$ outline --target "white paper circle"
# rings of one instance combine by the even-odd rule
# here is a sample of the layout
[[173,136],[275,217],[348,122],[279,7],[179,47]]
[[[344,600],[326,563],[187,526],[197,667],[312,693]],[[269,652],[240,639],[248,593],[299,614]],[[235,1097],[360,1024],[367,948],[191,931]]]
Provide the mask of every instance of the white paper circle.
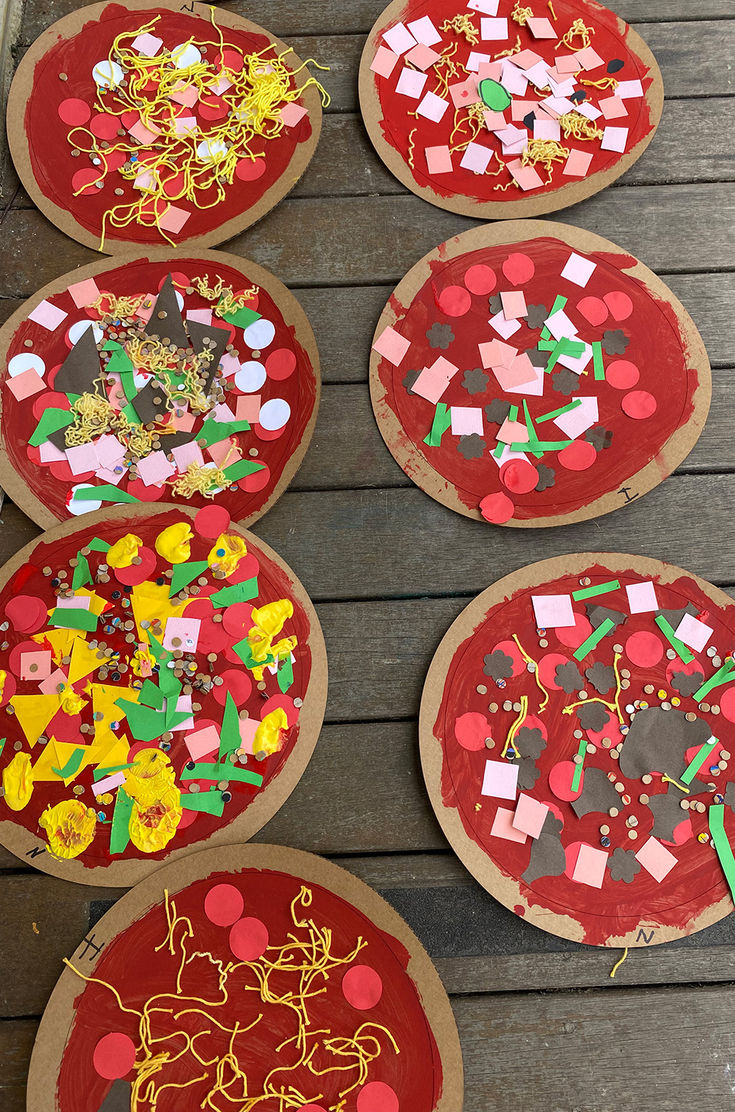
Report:
[[138,390],[142,390],[152,378],[152,373],[145,371],[134,370],[133,383]]
[[74,516],[80,516],[86,513],[100,509],[102,505],[101,500],[81,500],[77,501],[74,496],[79,490],[88,489],[92,489],[93,484],[86,484],[82,483],[71,488],[71,492],[72,496],[68,503],[67,507],[70,513]]
[[172,49],[171,54],[176,68],[183,69],[197,64],[201,62],[202,58],[200,51],[191,43],[186,44],[182,43]]
[[43,360],[36,354],[29,352],[22,352],[12,358],[8,364],[8,373],[9,377],[15,377],[30,369],[36,370],[39,375],[43,376],[46,368]]
[[68,335],[72,345],[76,344],[84,333],[85,333],[91,325],[93,329],[95,342],[98,343],[102,341],[104,334],[101,328],[93,321],[89,319],[84,319],[74,323],[69,329]]
[[253,350],[261,350],[267,347],[272,343],[275,336],[275,326],[263,317],[249,325],[244,331],[244,342]]
[[249,361],[242,364],[241,369],[235,374],[234,379],[236,387],[244,393],[251,393],[260,389],[265,382],[267,377],[265,367],[260,363],[256,361]]
[[95,64],[93,68],[92,75],[95,82],[100,88],[114,88],[120,85],[124,76],[123,69],[116,63],[105,59]]
[[284,427],[289,419],[291,411],[290,406],[284,399],[278,398],[273,398],[268,400],[261,406],[258,421],[262,428],[268,431],[276,431]]
[[174,290],[179,310],[183,312],[184,306],[184,298],[178,290]]
[[227,153],[229,148],[225,142],[221,140],[206,140],[197,144],[196,153],[197,159],[203,162],[216,161],[224,157]]

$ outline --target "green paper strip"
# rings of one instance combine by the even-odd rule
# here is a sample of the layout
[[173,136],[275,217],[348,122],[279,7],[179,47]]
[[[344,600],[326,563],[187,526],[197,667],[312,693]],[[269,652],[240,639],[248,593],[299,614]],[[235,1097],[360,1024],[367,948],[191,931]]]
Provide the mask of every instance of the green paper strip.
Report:
[[1,739],[0,740],[0,756],[2,756],[3,751],[7,741],[7,738],[3,738]]
[[232,483],[253,473],[263,469],[264,465],[245,460],[241,460],[224,469],[224,474],[229,484]]
[[[561,295],[557,295],[553,304],[551,311],[548,316],[553,316],[558,311],[566,306],[567,302],[567,298]],[[551,334],[545,324],[541,333],[541,339],[548,340]]]
[[215,444],[243,432],[249,431],[251,427],[250,423],[245,420],[222,422],[209,418],[203,424],[196,438],[198,443],[204,439],[206,447]]
[[567,447],[574,442],[571,440],[554,442],[550,441],[534,441],[526,443],[522,442],[518,443],[512,443],[510,446],[511,451],[526,452],[532,449],[537,449],[542,452],[551,451],[559,451]]
[[496,458],[500,457],[505,449],[506,445],[502,442],[499,442],[493,452],[493,456]]
[[88,584],[93,584],[93,579],[87,559],[83,556],[81,552],[77,552],[77,563],[75,567],[72,582],[72,589],[75,591]]
[[218,316],[227,322],[245,330],[248,326],[261,318],[261,314],[250,308],[243,306],[235,311],[222,314],[215,310]]
[[443,435],[451,425],[451,416],[447,404],[439,402],[436,407],[430,432],[424,439],[424,443],[429,446],[436,447],[440,446],[441,440]]
[[59,769],[52,766],[52,770],[64,780],[75,775],[79,769],[86,751],[84,748],[77,748],[71,755],[63,768]]
[[511,421],[516,421],[518,418],[519,407],[516,405],[511,405],[509,410],[508,419]]
[[247,783],[260,787],[263,782],[263,776],[240,767],[229,764],[215,763],[196,763],[192,769],[185,767],[181,774],[181,780],[203,779],[213,781],[226,780]]
[[603,359],[601,342],[595,340],[591,345],[593,352],[593,357],[594,379],[598,381],[605,381],[605,372]]
[[133,809],[134,801],[120,785],[117,792],[110,835],[110,855],[119,854],[125,851],[130,839],[129,827]]
[[730,660],[725,662],[710,678],[703,683],[693,695],[694,700],[699,702],[712,690],[717,687],[728,683],[735,679],[735,660]]
[[215,608],[227,607],[237,603],[250,601],[257,598],[259,589],[257,576],[240,583],[230,585],[212,594],[209,599]]
[[104,484],[99,486],[85,487],[74,492],[74,500],[89,501],[95,500],[105,502],[115,502],[138,503],[140,500],[111,484]]
[[70,411],[50,408],[44,411],[36,427],[28,441],[31,446],[37,447],[47,440],[48,436],[72,424],[74,420],[74,416]]
[[538,436],[529,411],[527,402],[524,398],[522,402],[523,407],[525,424],[529,437],[529,450],[537,459],[543,455],[542,451],[531,446],[534,442],[538,441]]
[[220,818],[224,811],[224,800],[221,792],[216,790],[212,791],[193,793],[190,792],[181,794],[181,805],[184,809],[208,813]]
[[578,662],[584,659],[588,654],[611,630],[615,628],[615,623],[609,618],[603,621],[576,650],[573,655]]
[[683,783],[689,785],[695,777],[697,773],[705,761],[711,754],[718,743],[719,739],[712,737],[710,741],[702,746],[692,759],[680,778]]
[[107,542],[98,538],[94,538],[85,545],[93,551],[105,553],[110,549],[111,545]]
[[536,423],[542,423],[553,419],[582,405],[582,399],[577,399],[572,402],[553,411],[551,411],[536,418]]
[[596,586],[592,586],[578,590],[572,593],[572,597],[574,601],[579,601],[614,591],[620,588],[620,584],[618,580],[611,580]]
[[76,629],[91,632],[95,632],[97,628],[98,616],[83,608],[55,608],[49,620],[49,624],[58,628]]
[[669,622],[662,616],[656,616],[655,622],[661,630],[671,645],[684,663],[688,663],[694,660],[694,655],[676,635]]
[[239,724],[239,714],[232,695],[228,692],[224,708],[222,724],[220,731],[220,743],[218,756],[221,760],[241,747],[242,741]]
[[278,669],[277,676],[277,680],[279,688],[284,695],[294,683],[293,665],[290,652]]
[[120,771],[124,771],[135,766],[135,762],[104,768],[98,768],[93,771],[93,778],[94,782],[98,782],[108,776]]
[[709,807],[708,817],[710,833],[733,899],[735,900],[735,857],[724,827],[724,804],[714,804]]
[[209,566],[206,561],[198,561],[176,564],[173,568],[173,573],[169,592],[170,596],[177,594],[183,587],[187,586],[202,574],[207,571]]
[[579,789],[583,768],[584,759],[589,741],[585,738],[582,738],[579,744],[577,756],[583,758],[580,762],[576,763],[571,785],[571,790],[576,793]]
[[232,646],[233,650],[242,661],[246,668],[251,669],[255,667],[263,666],[274,663],[274,658],[270,653],[265,659],[260,661],[256,661],[253,656],[250,644],[247,637]]

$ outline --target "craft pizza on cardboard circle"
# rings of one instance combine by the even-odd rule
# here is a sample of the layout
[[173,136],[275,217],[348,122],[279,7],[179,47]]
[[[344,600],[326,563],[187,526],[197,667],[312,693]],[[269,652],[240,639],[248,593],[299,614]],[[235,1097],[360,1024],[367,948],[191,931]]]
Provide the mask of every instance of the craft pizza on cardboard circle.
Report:
[[709,408],[712,378],[704,344],[688,313],[664,283],[637,259],[598,235],[547,221],[514,221],[481,227],[448,240],[414,266],[394,291],[378,322],[371,355],[370,382],[373,407],[382,436],[399,465],[426,492],[446,506],[473,519],[517,527],[562,525],[607,513],[655,487],[682,462],[697,441]]
[[303,1112],[461,1112],[463,1087],[462,1058],[453,1014],[437,973],[417,938],[394,910],[370,888],[340,868],[310,854],[279,847],[250,845],[200,852],[157,872],[124,896],[95,926],[95,950],[77,948],[54,990],[39,1029],[30,1068],[28,1099],[35,1112],[124,1112],[145,1105],[195,1112],[201,1108],[277,1106]]
[[86,245],[110,253],[141,245],[205,247],[225,241],[257,221],[291,190],[314,155],[321,127],[322,87],[290,48],[259,26],[221,7],[170,0],[85,5],[56,22],[37,39],[20,62],[8,100],[8,135],[13,161],[23,184],[42,212],[68,235]]
[[735,889],[735,779],[731,757],[735,744],[735,605],[730,597],[693,574],[656,560],[621,554],[581,553],[538,562],[504,578],[476,598],[453,624],[440,645],[428,672],[420,713],[421,756],[429,795],[444,832],[463,863],[496,899],[534,925],[577,942],[603,946],[644,946],[698,932],[732,912]]
[[20,858],[49,873],[86,884],[131,885],[161,865],[201,846],[247,840],[271,818],[294,788],[309,761],[321,727],[327,690],[326,654],[319,622],[303,587],[283,561],[263,542],[232,524],[224,507],[124,507],[102,510],[57,527],[26,546],[0,571],[0,733],[0,842]]
[[615,181],[644,153],[659,123],[663,106],[663,83],[657,63],[643,40],[617,15],[592,0],[562,0],[536,8],[511,0],[395,0],[380,16],[368,37],[360,66],[360,101],[365,125],[378,154],[394,175],[410,190],[439,207],[470,216],[495,219],[533,216],[574,204]]
[[307,449],[316,419],[320,388],[318,352],[309,322],[296,299],[274,276],[252,262],[217,251],[185,256],[159,249],[95,263],[65,275],[43,288],[15,312],[0,332],[0,483],[19,506],[43,528],[98,508],[105,502],[185,501],[198,508],[210,504],[224,507],[233,519],[250,524],[272,505],[293,477]]

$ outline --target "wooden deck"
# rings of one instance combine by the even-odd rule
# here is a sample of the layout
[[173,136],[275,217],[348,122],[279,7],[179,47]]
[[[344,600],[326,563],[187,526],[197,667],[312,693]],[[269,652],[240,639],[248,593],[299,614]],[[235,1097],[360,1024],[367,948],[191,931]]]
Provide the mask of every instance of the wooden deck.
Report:
[[[455,1008],[465,1059],[467,1112],[667,1112],[689,1107],[710,1112],[733,1108],[735,1091],[735,916],[688,940],[632,953],[613,981],[608,974],[617,955],[558,940],[522,922],[488,897],[450,853],[428,804],[419,767],[416,718],[423,677],[439,639],[469,599],[495,579],[531,561],[583,549],[611,549],[661,557],[688,567],[732,593],[735,582],[731,528],[735,465],[732,409],[735,399],[735,203],[732,140],[735,40],[734,0],[619,0],[615,8],[638,29],[658,57],[667,87],[663,122],[647,153],[618,185],[554,217],[599,233],[630,250],[659,273],[689,309],[705,338],[714,371],[714,400],[706,430],[684,467],[643,500],[603,519],[560,530],[524,531],[493,529],[453,515],[412,486],[387,453],[372,417],[367,390],[368,353],[374,324],[392,287],[424,252],[474,222],[433,208],[405,191],[380,165],[364,133],[356,106],[357,65],[366,33],[384,5],[383,0],[238,0],[230,5],[332,68],[325,81],[333,96],[317,156],[293,194],[257,226],[226,245],[268,267],[292,287],[310,316],[320,347],[325,388],[314,442],[293,486],[256,529],[295,568],[317,605],[327,641],[331,682],[325,727],[313,761],[291,799],[257,838],[327,854],[377,888],[408,920],[435,960]],[[0,1106],[4,1112],[22,1112],[28,1060],[37,1024],[61,963],[118,892],[72,886],[38,874],[0,849]],[[44,283],[94,256],[64,236],[34,209],[0,151],[2,273],[0,277],[0,321]],[[72,0],[7,0],[6,56],[16,60],[46,25],[79,5]],[[14,506],[5,503],[0,530],[0,560],[4,561],[39,532]]]

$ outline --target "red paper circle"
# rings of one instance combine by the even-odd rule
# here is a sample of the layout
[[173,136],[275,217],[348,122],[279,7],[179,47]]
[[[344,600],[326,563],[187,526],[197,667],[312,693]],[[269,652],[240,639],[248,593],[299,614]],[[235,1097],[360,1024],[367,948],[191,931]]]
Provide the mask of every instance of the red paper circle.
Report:
[[451,317],[462,317],[471,309],[471,297],[468,291],[462,287],[454,285],[445,287],[436,298],[437,305],[444,314]]
[[258,180],[265,173],[266,167],[264,158],[258,158],[252,159],[244,157],[238,160],[235,170],[235,175],[239,180],[247,182]]
[[272,696],[263,702],[261,709],[261,719],[276,709],[282,709],[286,715],[287,725],[289,728],[295,724],[298,719],[298,708],[296,708],[292,698],[288,694],[278,693]]
[[638,667],[652,667],[660,661],[664,653],[664,647],[659,637],[649,631],[639,631],[629,636],[625,644],[625,652],[629,660]]
[[608,383],[616,389],[623,390],[627,390],[636,385],[640,377],[640,372],[636,365],[630,361],[626,360],[615,360],[608,365],[605,369],[605,376]]
[[200,116],[207,121],[212,121],[222,119],[228,115],[229,111],[229,106],[225,100],[220,95],[207,95],[199,100],[197,108]]
[[477,264],[469,267],[464,276],[464,282],[467,288],[471,293],[481,296],[490,294],[496,286],[497,279],[493,270],[488,266],[484,264]]
[[722,715],[730,722],[735,722],[735,687],[729,687],[719,697],[719,704]]
[[69,98],[62,101],[58,107],[58,114],[62,121],[70,127],[76,127],[83,126],[89,121],[92,111],[87,102],[78,98]]
[[227,578],[228,583],[233,584],[244,582],[258,575],[260,569],[259,562],[252,552],[249,552],[239,561],[236,568]]
[[148,502],[154,502],[160,500],[169,490],[165,484],[155,485],[145,485],[140,478],[128,480],[127,491],[136,498],[141,501]]
[[533,276],[535,272],[535,266],[531,258],[524,254],[519,252],[514,252],[509,255],[502,265],[503,274],[513,286],[521,285],[529,281]]
[[454,729],[456,740],[462,748],[471,751],[478,751],[485,748],[485,739],[491,736],[490,725],[484,715],[478,712],[466,712],[455,720]]
[[591,296],[580,299],[576,307],[587,322],[594,326],[600,326],[607,320],[608,314],[608,308],[602,299]]
[[356,965],[347,970],[343,977],[341,986],[344,997],[353,1008],[364,1011],[374,1008],[379,1002],[382,996],[383,988],[382,980],[378,973],[371,967],[366,965]]
[[637,420],[643,420],[649,418],[656,411],[657,405],[656,399],[653,395],[646,391],[638,390],[640,391],[632,391],[624,396],[621,403],[622,410],[630,417]]
[[[265,488],[268,484],[270,480],[270,468],[265,464],[261,469],[246,476],[239,480],[237,484],[239,487],[249,493],[255,493]],[[280,434],[283,430],[278,430]],[[260,438],[265,440],[265,437]]]
[[613,291],[603,296],[604,300],[608,307],[612,315],[616,321],[622,321],[628,318],[631,314],[633,310],[633,304],[631,299],[628,295],[621,291]]
[[572,791],[572,781],[577,766],[571,761],[563,761],[554,765],[549,773],[549,788],[558,799],[569,802],[578,799],[583,789],[584,769],[581,776],[578,791]]
[[556,681],[555,676],[557,666],[569,663],[569,658],[563,654],[557,653],[547,653],[538,661],[538,674],[541,681],[545,687],[549,687],[555,690],[560,690],[559,686]]
[[5,617],[11,624],[16,631],[24,633],[34,633],[41,629],[48,617],[47,608],[43,601],[37,596],[19,595],[9,600],[5,608]]
[[132,564],[128,567],[112,569],[115,577],[122,584],[128,586],[134,586],[142,583],[151,576],[156,567],[157,559],[155,552],[151,549],[144,546],[138,549],[138,556],[142,562],[138,564]]
[[554,630],[560,642],[569,648],[576,649],[589,637],[592,632],[592,625],[584,614],[575,613],[575,625],[567,627],[558,627]]
[[243,639],[253,625],[252,616],[253,604],[249,602],[233,603],[223,611],[223,623],[224,628],[230,636],[239,640]]
[[49,723],[47,727],[49,737],[53,736],[58,742],[67,743],[77,742],[81,736],[80,729],[82,722],[81,714],[69,715],[61,710],[59,710]]
[[484,497],[479,504],[479,508],[482,515],[487,521],[497,524],[503,524],[512,518],[514,513],[514,504],[509,497],[502,492],[498,492]]
[[129,1036],[120,1032],[112,1032],[102,1037],[97,1043],[93,1053],[93,1064],[97,1074],[108,1080],[114,1080],[125,1077],[131,1070],[135,1062],[135,1044]]
[[204,906],[205,913],[210,922],[218,926],[232,926],[241,917],[244,907],[244,899],[239,889],[233,885],[225,883],[221,883],[210,888],[205,897]]
[[273,351],[267,358],[265,362],[266,371],[269,377],[277,381],[281,381],[289,378],[296,368],[297,362],[296,355],[292,350],[285,348],[280,348]]
[[117,132],[120,127],[120,121],[116,116],[104,113],[98,113],[94,115],[89,123],[89,129],[96,137],[106,141],[114,140],[117,136]]
[[361,1089],[357,1097],[356,1108],[357,1112],[399,1112],[399,1101],[394,1089],[383,1081],[370,1082]]
[[244,59],[242,55],[239,51],[228,47],[223,48],[221,58],[221,64],[226,68],[236,72],[240,72],[244,64]]
[[239,707],[245,704],[252,691],[252,683],[246,671],[242,669],[227,669],[220,673],[223,683],[214,687],[213,692],[214,698],[219,704],[224,706],[227,700],[227,694],[231,695],[235,703]]
[[572,471],[583,471],[593,465],[597,457],[597,452],[592,444],[584,440],[577,440],[559,452],[557,458],[559,463],[566,469]]
[[101,180],[104,176],[100,168],[94,167],[87,167],[80,169],[73,174],[71,181],[71,189],[73,193],[83,196],[86,195],[94,195],[97,191],[96,185],[91,184]]
[[266,925],[259,919],[252,917],[246,917],[235,922],[230,931],[229,938],[230,949],[237,958],[243,961],[257,961],[262,955],[268,946],[269,936]]
[[535,489],[539,479],[538,470],[529,461],[521,459],[508,460],[500,469],[499,476],[504,486],[513,493],[523,495]]
[[215,540],[230,527],[231,519],[229,512],[223,507],[213,505],[201,508],[194,517],[194,527],[197,533],[202,537]]
[[[32,410],[34,416],[38,421],[46,408],[58,408],[66,410],[70,410],[71,406],[69,399],[66,395],[52,390],[45,393],[41,394],[34,400]],[[60,369],[60,365],[50,371],[48,376],[49,382],[53,381],[52,377]]]

